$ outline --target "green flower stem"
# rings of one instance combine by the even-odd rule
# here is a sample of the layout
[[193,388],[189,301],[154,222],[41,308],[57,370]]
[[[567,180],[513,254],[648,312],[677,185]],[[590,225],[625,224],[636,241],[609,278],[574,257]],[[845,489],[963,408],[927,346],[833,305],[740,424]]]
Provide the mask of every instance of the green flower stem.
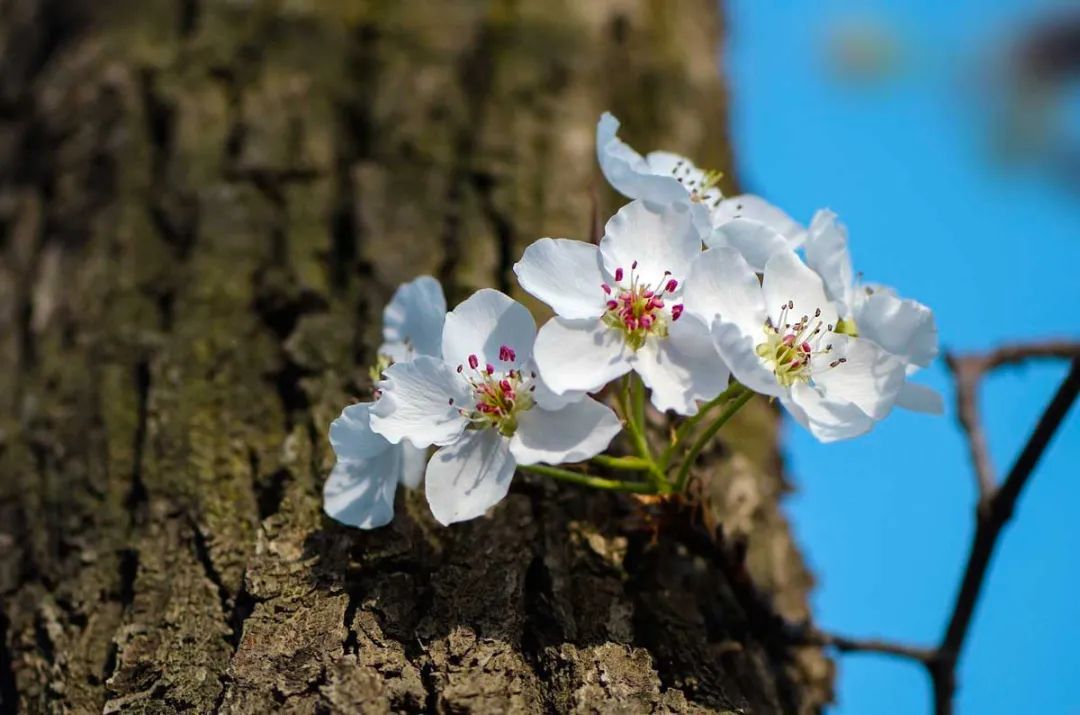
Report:
[[640,376],[632,372],[629,377],[631,382],[631,406],[634,412],[634,419],[644,435],[645,423],[645,388]]
[[645,435],[643,422],[638,422],[636,411],[631,409],[632,373],[624,379],[623,389],[618,393],[618,404],[639,457],[646,463],[648,475],[657,493],[666,493],[670,491],[671,485],[666,476],[656,463]]
[[676,448],[686,440],[693,431],[715,407],[725,403],[742,390],[742,386],[736,382],[732,382],[720,395],[701,405],[698,412],[684,421],[676,430],[673,440],[660,457],[659,466],[665,470],[670,464]]
[[705,446],[734,414],[751,399],[755,393],[739,384],[735,395],[720,414],[709,426],[705,431],[701,433],[685,456],[679,469],[674,485],[674,490],[678,493],[685,489],[691,466]]
[[599,465],[614,469],[633,471],[649,471],[650,467],[649,462],[639,457],[631,456],[619,456],[617,457],[604,454],[600,454],[592,458],[591,461]]
[[653,494],[657,492],[656,488],[651,484],[646,482],[632,482],[608,479],[582,474],[559,468],[546,465],[537,464],[533,465],[519,465],[517,469],[581,486],[585,486],[597,489],[617,492],[647,494]]

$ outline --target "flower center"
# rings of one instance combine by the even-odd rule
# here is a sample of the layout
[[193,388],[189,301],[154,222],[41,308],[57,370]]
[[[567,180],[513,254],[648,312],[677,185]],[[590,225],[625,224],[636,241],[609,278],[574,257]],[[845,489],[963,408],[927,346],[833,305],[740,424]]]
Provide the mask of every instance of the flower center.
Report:
[[677,289],[678,281],[669,277],[671,272],[665,272],[663,285],[655,290],[648,283],[642,283],[635,272],[638,264],[636,260],[631,265],[629,280],[624,282],[625,273],[622,267],[616,268],[614,286],[604,283],[601,287],[605,294],[607,309],[602,319],[606,325],[622,332],[626,343],[635,351],[641,348],[649,336],[667,338],[669,322],[677,321],[683,310],[681,303],[667,308],[663,297]]
[[707,169],[698,169],[685,160],[680,160],[676,164],[671,173],[687,190],[690,194],[691,201],[697,202],[718,204],[723,197],[718,185],[724,175],[722,171]]
[[[831,343],[821,347],[822,339],[829,333],[834,332],[834,325],[827,325],[820,319],[821,311],[816,309],[813,317],[804,315],[794,322],[790,322],[794,308],[794,301],[788,301],[781,309],[779,321],[775,326],[770,318],[764,324],[765,341],[755,346],[755,352],[771,369],[780,385],[790,387],[796,382],[812,383],[812,358],[817,355],[828,354],[832,349]],[[846,362],[846,358],[839,358],[829,364],[830,369]]]
[[849,318],[842,318],[836,324],[834,332],[852,337],[858,337],[859,334],[855,319],[853,317]]
[[[459,413],[469,421],[474,429],[495,428],[502,436],[511,437],[516,430],[518,413],[533,408],[534,402],[533,395],[536,373],[524,374],[518,369],[501,367],[497,368],[493,364],[480,365],[478,357],[473,353],[468,359],[468,366],[459,365],[457,371],[465,376],[472,390],[474,403],[471,408],[459,407]],[[513,364],[516,360],[516,352],[508,346],[500,346],[499,363]]]
[[384,378],[384,373],[393,363],[393,359],[389,356],[382,353],[376,354],[376,361],[368,368],[368,375],[373,385],[372,392],[373,399],[378,399],[381,394],[381,392],[375,385]]

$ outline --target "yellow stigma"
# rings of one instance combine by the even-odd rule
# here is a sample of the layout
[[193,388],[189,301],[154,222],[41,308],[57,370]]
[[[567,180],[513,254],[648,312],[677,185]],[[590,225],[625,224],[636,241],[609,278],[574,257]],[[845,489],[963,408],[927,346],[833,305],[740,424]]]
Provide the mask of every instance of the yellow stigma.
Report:
[[383,373],[393,364],[393,360],[388,356],[384,354],[378,354],[374,363],[369,367],[368,374],[373,383],[378,382],[383,379]]
[[852,318],[844,318],[839,320],[835,327],[833,332],[850,336],[851,337],[858,337],[859,335],[858,329],[855,320]]
[[770,325],[765,326],[766,340],[755,347],[756,354],[768,363],[776,377],[778,383],[784,387],[790,387],[797,381],[808,381],[810,376],[810,359],[812,351],[809,345],[804,342],[796,342],[797,336],[790,334],[782,336]]

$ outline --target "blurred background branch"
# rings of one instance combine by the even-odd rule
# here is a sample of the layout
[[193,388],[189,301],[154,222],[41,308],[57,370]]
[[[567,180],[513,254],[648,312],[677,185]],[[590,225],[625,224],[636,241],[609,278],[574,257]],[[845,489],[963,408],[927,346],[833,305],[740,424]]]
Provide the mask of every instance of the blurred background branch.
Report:
[[[979,487],[975,534],[947,627],[940,643],[934,648],[919,647],[885,639],[859,639],[825,632],[806,624],[789,626],[790,636],[795,642],[832,648],[839,652],[870,652],[914,660],[927,667],[933,686],[934,709],[935,715],[949,715],[953,713],[957,666],[985,580],[986,573],[1003,528],[1012,517],[1017,501],[1043,454],[1080,392],[1080,343],[1065,340],[1005,345],[986,353],[963,355],[946,354],[946,361],[956,380],[957,417],[966,436]],[[1071,361],[1070,370],[1046,408],[1003,482],[996,481],[978,411],[978,393],[983,378],[994,369],[1037,359],[1067,359]]]

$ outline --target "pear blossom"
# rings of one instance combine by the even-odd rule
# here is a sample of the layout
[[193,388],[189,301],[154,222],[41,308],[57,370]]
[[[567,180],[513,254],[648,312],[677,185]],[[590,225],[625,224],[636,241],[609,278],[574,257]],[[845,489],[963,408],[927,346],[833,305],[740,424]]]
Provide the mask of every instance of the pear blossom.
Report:
[[517,465],[584,461],[605,450],[622,425],[611,409],[583,395],[577,401],[549,401],[547,392],[537,389],[538,379],[532,353],[537,328],[526,307],[497,291],[483,288],[447,314],[442,337],[442,357],[424,356],[390,366],[379,386],[383,394],[371,412],[371,427],[394,445],[407,440],[418,446],[439,446],[428,463],[425,475],[425,492],[434,517],[444,525],[479,517],[506,495]]
[[[847,230],[832,211],[820,210],[813,218],[805,246],[807,264],[821,276],[827,296],[834,301],[839,314],[839,331],[872,341],[903,362],[908,376],[929,365],[938,355],[938,330],[933,313],[928,307],[914,300],[900,298],[890,287],[861,282],[853,271],[848,248]],[[942,397],[936,391],[919,384],[905,381],[897,398],[897,404],[906,409],[940,415],[944,410]]]
[[837,332],[837,310],[826,295],[821,279],[791,251],[777,252],[767,261],[761,281],[743,256],[729,246],[705,250],[694,263],[687,281],[685,296],[687,310],[710,324],[715,345],[737,379],[753,391],[779,399],[793,416],[821,441],[827,442],[854,437],[866,432],[889,413],[904,381],[904,363],[873,342]]
[[[329,438],[337,459],[323,489],[325,512],[337,521],[363,529],[377,528],[390,522],[394,514],[394,499],[399,482],[409,488],[418,487],[423,474],[426,450],[405,442],[393,444],[371,429],[370,418],[374,402],[364,402],[346,407],[329,428]],[[392,362],[406,362],[418,355],[438,355],[441,351],[441,338],[446,311],[446,303],[441,285],[433,277],[423,276],[399,287],[383,312],[383,343],[380,347],[376,374]]]
[[597,153],[602,172],[610,184],[624,196],[659,204],[680,203],[688,206],[708,247],[731,246],[743,253],[749,263],[760,271],[768,257],[779,250],[795,249],[802,245],[807,230],[782,210],[756,195],[749,193],[725,199],[718,188],[721,172],[700,169],[688,158],[666,151],[655,151],[643,156],[616,136],[620,123],[612,114],[604,112],[597,126]]
[[596,138],[598,159],[602,172],[607,180],[618,192],[631,199],[639,199],[658,204],[680,203],[688,206],[700,231],[704,233],[711,229],[710,210],[723,199],[718,183],[722,176],[720,172],[698,168],[687,158],[671,152],[657,150],[643,156],[616,136],[621,123],[610,113],[605,111],[598,122]]
[[730,374],[712,344],[706,322],[684,313],[681,301],[682,283],[701,248],[701,237],[686,206],[677,204],[658,205],[636,199],[619,210],[608,222],[599,246],[567,239],[542,238],[529,246],[513,269],[522,288],[551,307],[557,315],[540,329],[534,350],[541,377],[553,394],[593,392],[633,369],[651,390],[651,401],[657,409],[695,414],[698,400],[709,400],[725,389]]

